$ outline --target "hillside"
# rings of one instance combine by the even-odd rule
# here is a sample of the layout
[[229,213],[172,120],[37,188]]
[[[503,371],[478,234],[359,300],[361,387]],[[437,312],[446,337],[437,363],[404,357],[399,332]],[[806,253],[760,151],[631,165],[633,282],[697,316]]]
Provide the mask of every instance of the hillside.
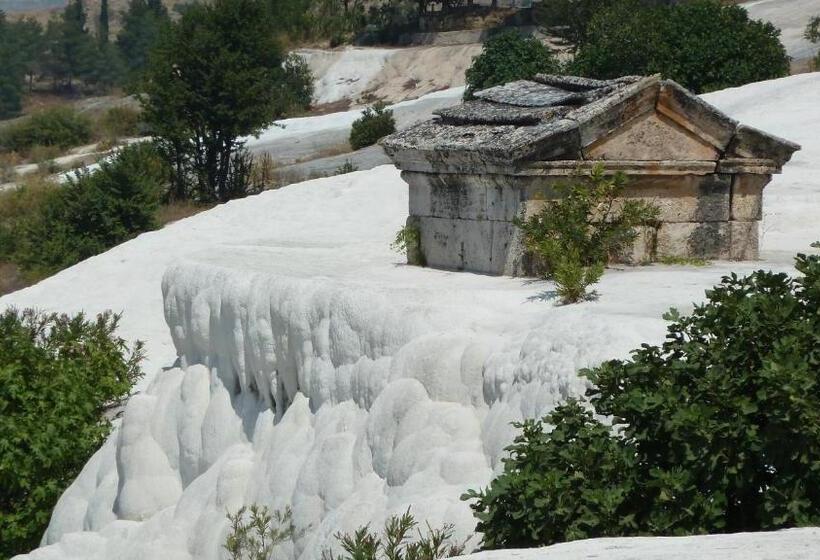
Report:
[[[575,370],[625,353],[642,342],[659,342],[665,326],[659,315],[671,305],[685,310],[724,274],[764,268],[791,270],[791,256],[818,238],[820,146],[814,132],[820,125],[820,74],[808,74],[712,93],[705,98],[736,118],[803,144],[803,148],[765,190],[762,263],[717,263],[701,268],[657,265],[608,271],[599,287],[600,300],[561,308],[550,300],[550,283],[406,267],[388,245],[407,214],[407,188],[392,166],[303,183],[227,204],[145,235],[66,270],[33,287],[0,299],[0,303],[74,311],[124,310],[122,335],[149,343],[148,388],[130,401],[121,425],[58,503],[42,548],[26,557],[34,559],[217,558],[226,527],[224,512],[255,501],[276,508],[292,505],[296,524],[307,531],[284,556],[315,559],[339,530],[347,531],[412,507],[417,516],[435,525],[452,521],[461,539],[475,526],[460,492],[488,482],[513,434],[509,421],[543,414],[566,397],[580,394],[586,386]],[[692,540],[680,550],[726,550],[721,538],[729,539],[743,558],[807,557],[799,551],[818,546],[816,530]],[[634,550],[637,559],[662,557],[667,541],[643,540],[563,545],[567,553],[543,558],[588,558],[597,550]],[[498,558],[489,552],[476,558]]]

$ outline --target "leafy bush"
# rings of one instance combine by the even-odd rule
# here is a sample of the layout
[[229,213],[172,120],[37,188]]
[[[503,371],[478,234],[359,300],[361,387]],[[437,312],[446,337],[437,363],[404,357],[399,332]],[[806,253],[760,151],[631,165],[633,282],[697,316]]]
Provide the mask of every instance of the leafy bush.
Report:
[[587,288],[599,280],[608,261],[622,254],[637,237],[636,226],[651,224],[657,217],[657,208],[643,201],[625,199],[617,202],[624,189],[626,177],[619,173],[607,178],[601,166],[597,166],[585,177],[577,177],[573,183],[556,185],[559,198],[547,201],[541,210],[525,220],[515,220],[523,232],[525,247],[540,259],[545,267],[544,276],[555,281],[557,293],[565,304],[576,302],[588,297]]
[[538,73],[556,73],[559,69],[559,65],[549,49],[533,37],[523,37],[512,30],[495,36],[485,42],[481,54],[474,58],[465,75],[466,87],[464,99],[470,99],[476,91],[511,81],[531,78]]
[[125,106],[117,106],[109,109],[103,114],[99,120],[98,125],[104,139],[111,141],[117,140],[123,138],[139,136],[141,129],[141,120],[140,111],[131,107]]
[[353,122],[349,139],[349,142],[354,151],[374,144],[383,137],[395,132],[395,121],[392,110],[386,108],[383,103],[377,103],[371,107],[367,107],[362,113],[362,116]]
[[0,145],[7,150],[21,152],[29,149],[36,145],[49,146],[54,146],[64,149],[86,143],[91,140],[91,121],[85,116],[67,107],[54,107],[34,114],[18,123],[5,129],[0,140]]
[[412,223],[408,223],[399,230],[390,246],[392,250],[398,253],[406,255],[408,264],[412,264],[420,266],[426,266],[426,259],[421,247],[421,232],[417,225]]
[[[408,509],[403,515],[390,517],[386,522],[382,535],[370,531],[369,526],[360,527],[353,535],[336,533],[337,537],[345,554],[335,555],[330,551],[325,551],[322,556],[322,560],[436,560],[458,556],[464,553],[464,545],[451,542],[453,534],[453,525],[447,524],[439,529],[432,529],[428,523],[426,534],[418,528],[418,523]],[[411,536],[415,530],[417,538],[413,540]]]
[[254,504],[249,507],[243,506],[234,514],[227,514],[230,525],[229,533],[223,546],[228,553],[231,560],[270,560],[274,546],[287,541],[299,534],[292,521],[292,512],[290,508],[286,508],[284,512],[276,511],[272,513],[267,507]]
[[165,165],[150,144],[138,144],[123,149],[109,162],[103,162],[95,173],[80,171],[63,186],[48,190],[46,195],[28,219],[19,224],[12,259],[32,278],[42,278],[84,259],[100,253],[141,233],[157,228],[156,212],[163,194],[167,173]]
[[279,87],[280,91],[279,101],[282,105],[280,112],[284,115],[294,114],[309,109],[314,91],[314,77],[305,58],[294,53],[289,53],[285,58],[283,63],[284,77]]
[[705,92],[788,75],[789,59],[779,39],[780,31],[770,23],[750,20],[744,7],[733,5],[721,5],[717,0],[698,0],[666,6],[651,7],[639,0],[623,0],[596,14],[588,27],[586,36],[570,68],[575,73],[600,78],[612,78],[624,75],[659,73],[696,92]]
[[110,432],[111,426],[105,415],[107,410],[127,397],[134,383],[141,375],[139,364],[143,354],[140,342],[129,349],[125,341],[115,335],[120,317],[107,312],[90,321],[82,314],[73,317],[10,309],[0,314],[0,431],[3,435],[0,447],[0,539],[0,557],[5,558],[29,551],[37,546],[47,524],[56,501]]
[[[468,494],[487,548],[537,546],[579,538],[646,534],[671,535],[769,530],[820,523],[820,313],[820,255],[797,255],[796,266],[802,277],[760,270],[746,277],[727,276],[687,318],[672,310],[666,341],[660,346],[643,345],[626,361],[614,360],[582,373],[594,384],[587,394],[595,413],[612,419],[616,429],[611,429],[574,401],[564,404],[540,421],[525,421],[505,461],[504,472],[485,490]],[[547,434],[546,424],[555,428]]]
[[550,28],[551,33],[568,40],[575,45],[580,44],[586,37],[587,26],[598,11],[611,5],[614,0],[553,0],[533,5],[534,15],[537,22]]
[[0,261],[14,261],[22,229],[27,222],[33,219],[44,200],[50,196],[50,192],[56,188],[55,184],[36,176],[27,176],[18,188],[10,189],[0,192]]

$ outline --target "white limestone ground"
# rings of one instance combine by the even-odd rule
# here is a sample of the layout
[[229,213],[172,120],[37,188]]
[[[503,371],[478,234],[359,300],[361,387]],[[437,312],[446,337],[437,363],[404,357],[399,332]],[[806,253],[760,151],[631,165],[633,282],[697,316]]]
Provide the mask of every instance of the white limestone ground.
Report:
[[[803,144],[803,150],[766,189],[762,263],[717,263],[705,268],[654,266],[608,271],[598,289],[600,300],[566,307],[553,305],[549,283],[405,267],[387,245],[407,214],[407,188],[391,166],[296,185],[224,205],[131,241],[0,301],[67,311],[124,310],[122,335],[147,340],[151,371],[149,388],[130,401],[121,425],[58,503],[42,548],[27,556],[33,559],[218,559],[226,527],[224,512],[255,501],[278,509],[290,504],[305,535],[281,556],[315,560],[337,530],[348,531],[408,508],[434,525],[452,521],[463,539],[475,525],[459,494],[489,481],[514,433],[508,422],[545,413],[564,397],[581,394],[586,386],[575,371],[612,357],[622,357],[641,342],[660,342],[665,326],[659,315],[673,305],[685,310],[727,271],[747,272],[762,267],[789,271],[792,255],[820,237],[820,144],[815,133],[820,125],[820,74],[807,74],[711,94],[706,98],[734,117]],[[705,538],[599,540],[516,554],[523,559],[582,558],[605,554],[641,559],[658,558],[666,550],[696,551],[705,559],[734,546],[736,558],[811,558],[804,547],[820,547],[817,530]],[[495,560],[499,552],[477,557]]]

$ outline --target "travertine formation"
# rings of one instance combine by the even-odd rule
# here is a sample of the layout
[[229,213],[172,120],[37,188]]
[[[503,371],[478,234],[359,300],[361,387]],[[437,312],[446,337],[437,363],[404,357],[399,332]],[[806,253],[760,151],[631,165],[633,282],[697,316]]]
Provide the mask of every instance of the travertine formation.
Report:
[[747,260],[758,258],[758,226],[762,215],[762,189],[800,146],[737,122],[672,81],[651,77],[625,77],[606,81],[568,76],[538,75],[532,81],[522,80],[476,92],[476,99],[437,112],[438,117],[390,136],[381,142],[410,186],[410,224],[420,229],[420,255],[410,254],[410,262],[423,258],[429,266],[497,274],[520,275],[531,272],[513,218],[530,214],[555,195],[554,185],[580,171],[601,163],[607,173],[624,172],[630,179],[625,196],[650,200],[660,208],[660,226],[643,230],[627,261],[644,262],[667,256]]

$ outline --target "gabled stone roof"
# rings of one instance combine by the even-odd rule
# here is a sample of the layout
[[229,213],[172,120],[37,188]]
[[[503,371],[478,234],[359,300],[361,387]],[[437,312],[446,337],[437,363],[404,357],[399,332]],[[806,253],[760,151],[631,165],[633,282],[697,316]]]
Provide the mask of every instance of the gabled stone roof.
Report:
[[780,168],[800,146],[737,122],[672,81],[660,80],[658,76],[643,77],[629,76],[611,80],[595,80],[581,77],[538,74],[531,80],[519,80],[477,92],[474,100],[435,112],[438,117],[384,138],[382,145],[400,168],[411,167],[421,159],[433,165],[444,163],[461,167],[473,165],[513,166],[535,161],[585,159],[585,149],[638,117],[655,110],[715,149],[724,157],[770,160]]

